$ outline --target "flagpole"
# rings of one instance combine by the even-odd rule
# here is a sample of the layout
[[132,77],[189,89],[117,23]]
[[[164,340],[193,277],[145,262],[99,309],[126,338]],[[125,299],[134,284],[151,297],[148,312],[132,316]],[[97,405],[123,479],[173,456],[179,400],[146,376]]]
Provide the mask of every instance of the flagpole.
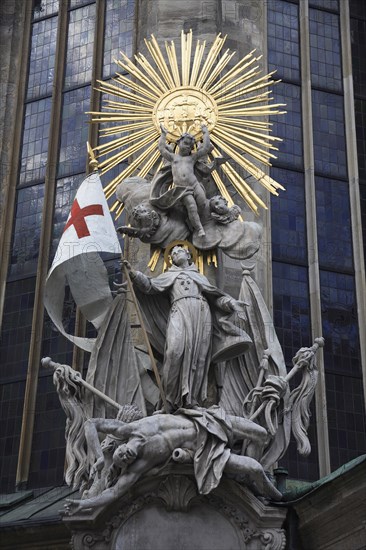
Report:
[[[130,290],[136,310],[139,321],[150,359],[163,404],[166,413],[168,413],[168,405],[162,384],[161,379],[156,363],[148,336],[142,316],[141,311],[137,299],[130,276],[126,266],[122,264],[126,278],[129,290]],[[123,255],[121,255],[122,260],[124,260]]]
[[55,370],[61,366],[67,368],[72,374],[78,378],[73,380],[80,384],[100,398],[118,410],[123,406],[118,403],[102,392],[84,380],[81,375],[80,372],[67,365],[62,365],[53,361],[52,361],[50,357],[46,357],[41,359],[41,363],[43,367],[50,367]]
[[[140,322],[141,328],[151,362],[154,373],[159,390],[165,412],[168,413],[168,406],[164,391],[162,385],[161,379],[156,363],[144,323],[133,286],[131,279],[125,265],[123,265],[124,271],[129,289],[131,293],[138,317]],[[94,172],[98,171],[98,162],[96,158],[93,150],[88,141],[87,143],[87,149],[89,157],[89,165]],[[124,260],[122,253],[121,255],[121,259]]]

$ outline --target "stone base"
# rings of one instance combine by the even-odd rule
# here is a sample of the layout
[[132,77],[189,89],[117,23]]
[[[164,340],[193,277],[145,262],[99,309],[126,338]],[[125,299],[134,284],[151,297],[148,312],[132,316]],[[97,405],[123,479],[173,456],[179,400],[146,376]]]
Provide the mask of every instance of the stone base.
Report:
[[286,514],[286,509],[267,505],[252,495],[249,490],[232,480],[224,478],[218,488],[207,496],[198,495],[193,476],[174,471],[144,481],[136,485],[134,490],[106,508],[97,510],[87,518],[76,515],[63,518],[72,532],[72,546],[74,550],[81,550],[93,548],[99,550],[240,550],[284,550],[286,539],[282,527]]

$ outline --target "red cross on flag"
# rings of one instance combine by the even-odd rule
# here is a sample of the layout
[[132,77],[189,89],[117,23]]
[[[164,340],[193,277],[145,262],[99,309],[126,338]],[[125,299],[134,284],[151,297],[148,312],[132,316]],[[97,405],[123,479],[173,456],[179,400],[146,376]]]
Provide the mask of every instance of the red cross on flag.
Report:
[[94,339],[82,338],[67,334],[64,328],[62,316],[65,292],[65,284],[69,285],[74,300],[85,316],[98,329],[112,301],[112,297],[109,286],[107,271],[99,253],[121,254],[121,249],[98,173],[93,171],[82,183],[78,190],[56,252],[46,283],[44,303],[49,315],[59,331],[81,348],[90,352],[94,344]]

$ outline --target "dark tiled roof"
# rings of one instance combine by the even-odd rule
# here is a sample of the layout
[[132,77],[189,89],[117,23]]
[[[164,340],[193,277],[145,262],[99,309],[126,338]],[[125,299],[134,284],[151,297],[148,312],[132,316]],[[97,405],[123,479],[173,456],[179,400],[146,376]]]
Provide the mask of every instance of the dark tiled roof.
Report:
[[32,525],[38,525],[61,522],[61,517],[60,512],[63,508],[65,499],[76,492],[66,486],[61,486],[57,487],[29,491],[22,491],[8,495],[0,495],[0,531],[7,528],[16,529],[18,526],[23,528]]

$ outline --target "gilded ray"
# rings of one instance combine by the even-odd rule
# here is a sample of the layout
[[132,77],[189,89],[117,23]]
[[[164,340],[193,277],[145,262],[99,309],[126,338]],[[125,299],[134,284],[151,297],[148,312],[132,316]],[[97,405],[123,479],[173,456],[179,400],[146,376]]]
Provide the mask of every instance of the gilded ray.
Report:
[[246,126],[258,129],[269,130],[273,123],[267,122],[262,122],[257,120],[255,121],[250,121],[239,117],[237,118],[233,118],[222,116],[220,116],[220,122],[223,123],[237,124],[242,127]]
[[[265,101],[269,102],[274,99],[268,95],[271,94],[271,90],[269,90],[248,98],[243,98],[239,89],[236,94],[229,98],[232,94],[228,94],[227,98],[226,96],[216,100],[217,105],[220,107],[222,105],[226,106],[227,104],[231,106],[234,103],[231,101],[234,97],[235,99],[243,104],[247,105],[253,103],[260,103]],[[241,98],[240,100],[237,98]]]
[[111,128],[107,129],[100,129],[99,132],[100,136],[103,137],[111,135],[120,134],[121,132],[125,132],[145,128],[150,128],[150,122],[137,122],[135,123],[129,123],[128,126],[125,124],[119,126],[115,126]]
[[212,138],[220,138],[226,140],[226,142],[237,148],[250,154],[254,158],[258,160],[267,166],[271,166],[266,157],[275,157],[267,152],[263,152],[257,148],[247,146],[244,140],[236,138],[232,136],[226,132],[222,131],[217,127],[212,133]]
[[234,160],[243,168],[253,176],[269,191],[273,194],[278,195],[276,189],[279,188],[284,189],[280,184],[272,185],[272,179],[256,166],[242,156],[235,150],[226,143],[216,136],[211,140]]
[[[281,81],[268,81],[266,77],[264,77],[254,82],[251,82],[250,84],[231,93],[226,96],[226,102],[230,102],[231,98],[236,98],[264,88],[268,87],[269,83],[272,84],[276,84]],[[222,101],[217,100],[219,104]]]
[[227,91],[237,86],[244,81],[257,75],[260,74],[259,65],[254,66],[247,70],[249,66],[253,64],[256,60],[256,57],[238,69],[235,75],[226,81],[222,82],[221,81],[219,86],[214,86],[213,88],[209,88],[207,91],[215,97],[219,97],[227,93]]
[[[253,177],[271,193],[276,195],[283,187],[264,172],[261,167],[271,166],[271,160],[276,158],[277,144],[281,139],[271,134],[272,123],[267,117],[283,114],[284,103],[275,103],[271,95],[271,87],[278,82],[272,79],[274,71],[264,75],[260,68],[261,55],[255,55],[255,49],[234,64],[235,51],[223,50],[226,38],[219,34],[208,49],[205,41],[198,40],[193,48],[193,32],[181,32],[179,60],[174,41],[165,42],[163,50],[153,35],[145,41],[148,54],[137,53],[132,60],[121,52],[121,59],[116,62],[128,75],[117,73],[109,82],[98,80],[98,90],[106,96],[102,110],[90,112],[92,123],[103,124],[99,131],[102,142],[92,149],[102,161],[99,165],[102,175],[123,162],[130,161],[129,165],[104,188],[107,199],[114,195],[117,185],[125,179],[136,174],[143,178],[153,171],[158,172],[163,166],[158,148],[161,123],[169,130],[168,139],[173,145],[183,131],[192,133],[198,143],[202,136],[200,128],[202,122],[208,126],[214,149],[209,158],[220,156],[220,150],[231,159],[211,174],[220,192],[232,206],[233,202],[225,183],[230,183],[241,196],[253,212],[258,213],[258,208],[266,208],[266,204],[255,192],[241,174],[242,171]],[[123,211],[124,205],[116,200],[111,207],[117,218]],[[210,252],[207,257],[214,258]]]
[[132,93],[125,89],[102,81],[98,80],[99,86],[98,90],[106,93],[110,95],[120,97],[124,99],[129,99],[134,101],[138,101],[139,103],[147,106],[152,108],[156,102],[148,99],[137,93]]
[[224,115],[245,116],[271,115],[272,114],[283,114],[283,112],[276,110],[272,110],[276,107],[284,106],[286,104],[274,104],[270,105],[267,105],[254,107],[250,107],[241,109],[235,108],[227,110],[222,109],[219,112]]
[[[224,95],[226,96],[230,90],[234,89],[233,93],[237,92],[239,86],[248,80],[260,74],[259,66],[255,66],[247,72],[238,76],[235,80],[226,84],[212,94],[216,101],[218,101],[220,97]],[[207,91],[211,94],[210,90]]]
[[230,61],[235,54],[235,52],[230,52],[230,50],[227,50],[223,55],[217,64],[215,68],[202,86],[203,87],[201,88],[206,90],[209,86],[218,76],[224,69]]
[[[268,209],[266,205],[262,200],[241,177],[233,167],[228,163],[221,166],[223,171],[231,181],[238,192],[242,195],[242,189],[246,192],[254,203],[256,202],[258,205],[265,209]],[[213,151],[213,155],[216,157],[221,156],[218,150],[214,148]],[[253,211],[258,212],[258,207],[253,203]]]
[[[279,150],[271,144],[261,139],[257,138],[257,139],[250,138],[246,135],[245,131],[241,131],[237,129],[217,124],[214,132],[218,131],[223,135],[229,140],[232,139],[234,145],[236,140],[237,145],[240,149],[242,143],[242,145],[248,146],[250,151],[257,151],[262,153],[263,149],[273,150]],[[261,145],[261,147],[252,144],[248,144],[248,138],[250,141],[254,141]],[[276,158],[276,156],[267,152],[265,153],[272,158]],[[241,143],[239,145],[239,140]]]
[[155,35],[151,35],[151,41],[145,39],[145,43],[156,65],[164,79],[169,89],[174,88],[174,81],[170,73],[159,46],[154,36]]
[[165,41],[165,45],[172,74],[174,81],[174,83],[176,87],[180,87],[181,85],[180,76],[177,58],[176,54],[175,45],[173,41],[172,40],[170,44],[169,44]]
[[124,204],[122,203],[121,202],[116,210],[115,217],[116,220],[120,217],[123,212],[124,208]]
[[118,184],[128,177],[132,175],[135,171],[154,151],[157,145],[154,141],[149,147],[145,150],[124,170],[106,186],[105,190],[106,198],[109,199],[113,194]]
[[144,73],[135,65],[121,52],[122,56],[126,63],[119,61],[118,64],[133,76],[142,82],[146,86],[153,91],[160,97],[161,92],[158,87],[154,85]]
[[155,70],[144,56],[140,53],[140,54],[134,56],[137,61],[145,71],[156,84],[162,91],[164,93],[169,90],[167,86],[160,77]]
[[153,167],[154,165],[158,160],[160,156],[160,152],[159,151],[155,151],[151,157],[147,160],[145,165],[140,169],[139,176],[141,177],[145,177]]
[[259,60],[262,56],[257,57],[253,57],[254,50],[253,50],[243,58],[231,69],[213,86],[207,90],[212,94],[213,94],[220,89],[231,80],[236,77],[238,73],[242,72],[244,70],[253,63]]
[[128,135],[108,142],[103,144],[101,144],[95,147],[94,150],[99,152],[99,157],[103,156],[113,150],[123,147],[129,143],[129,142],[139,140],[144,137],[151,134],[151,129],[147,128],[138,132],[132,133]]
[[267,141],[271,139],[275,140],[279,139],[272,136],[268,136],[251,132],[242,128],[238,128],[230,125],[220,126],[222,125],[217,125],[218,129],[222,128],[230,133],[235,135],[242,136],[250,142],[258,143],[264,148],[278,151],[278,147],[276,147]]
[[220,33],[216,38],[209,51],[206,59],[203,66],[200,74],[196,83],[196,88],[200,88],[202,84],[206,79],[218,55],[221,50],[226,39],[226,37],[222,38]]
[[112,212],[116,211],[120,204],[121,204],[120,201],[116,200],[110,208],[111,213]]
[[130,104],[123,102],[116,102],[112,100],[104,100],[103,103],[106,109],[114,109],[118,111],[120,110],[123,111],[134,111],[147,114],[152,113],[152,109],[144,106],[142,106],[135,104]]
[[[134,154],[141,149],[148,145],[151,141],[151,137],[149,134],[145,139],[141,140],[136,144],[134,144],[113,156],[100,163],[99,164],[99,168],[102,169],[102,173],[106,172],[112,168],[117,164],[128,158],[129,156]],[[156,130],[154,133],[156,138],[157,133]]]
[[189,85],[190,75],[191,56],[192,40],[192,31],[186,34],[182,30],[181,37],[182,64],[182,85],[185,86]]
[[132,90],[133,90],[139,94],[151,99],[154,105],[157,100],[159,96],[155,94],[154,94],[142,86],[128,78],[123,75],[116,73],[116,77],[112,79],[114,81],[121,84],[126,87],[128,87]]
[[196,82],[198,77],[200,65],[201,65],[202,59],[206,44],[205,40],[202,44],[198,39],[196,46],[196,48],[192,66],[192,69],[190,82],[190,86],[196,86]]

